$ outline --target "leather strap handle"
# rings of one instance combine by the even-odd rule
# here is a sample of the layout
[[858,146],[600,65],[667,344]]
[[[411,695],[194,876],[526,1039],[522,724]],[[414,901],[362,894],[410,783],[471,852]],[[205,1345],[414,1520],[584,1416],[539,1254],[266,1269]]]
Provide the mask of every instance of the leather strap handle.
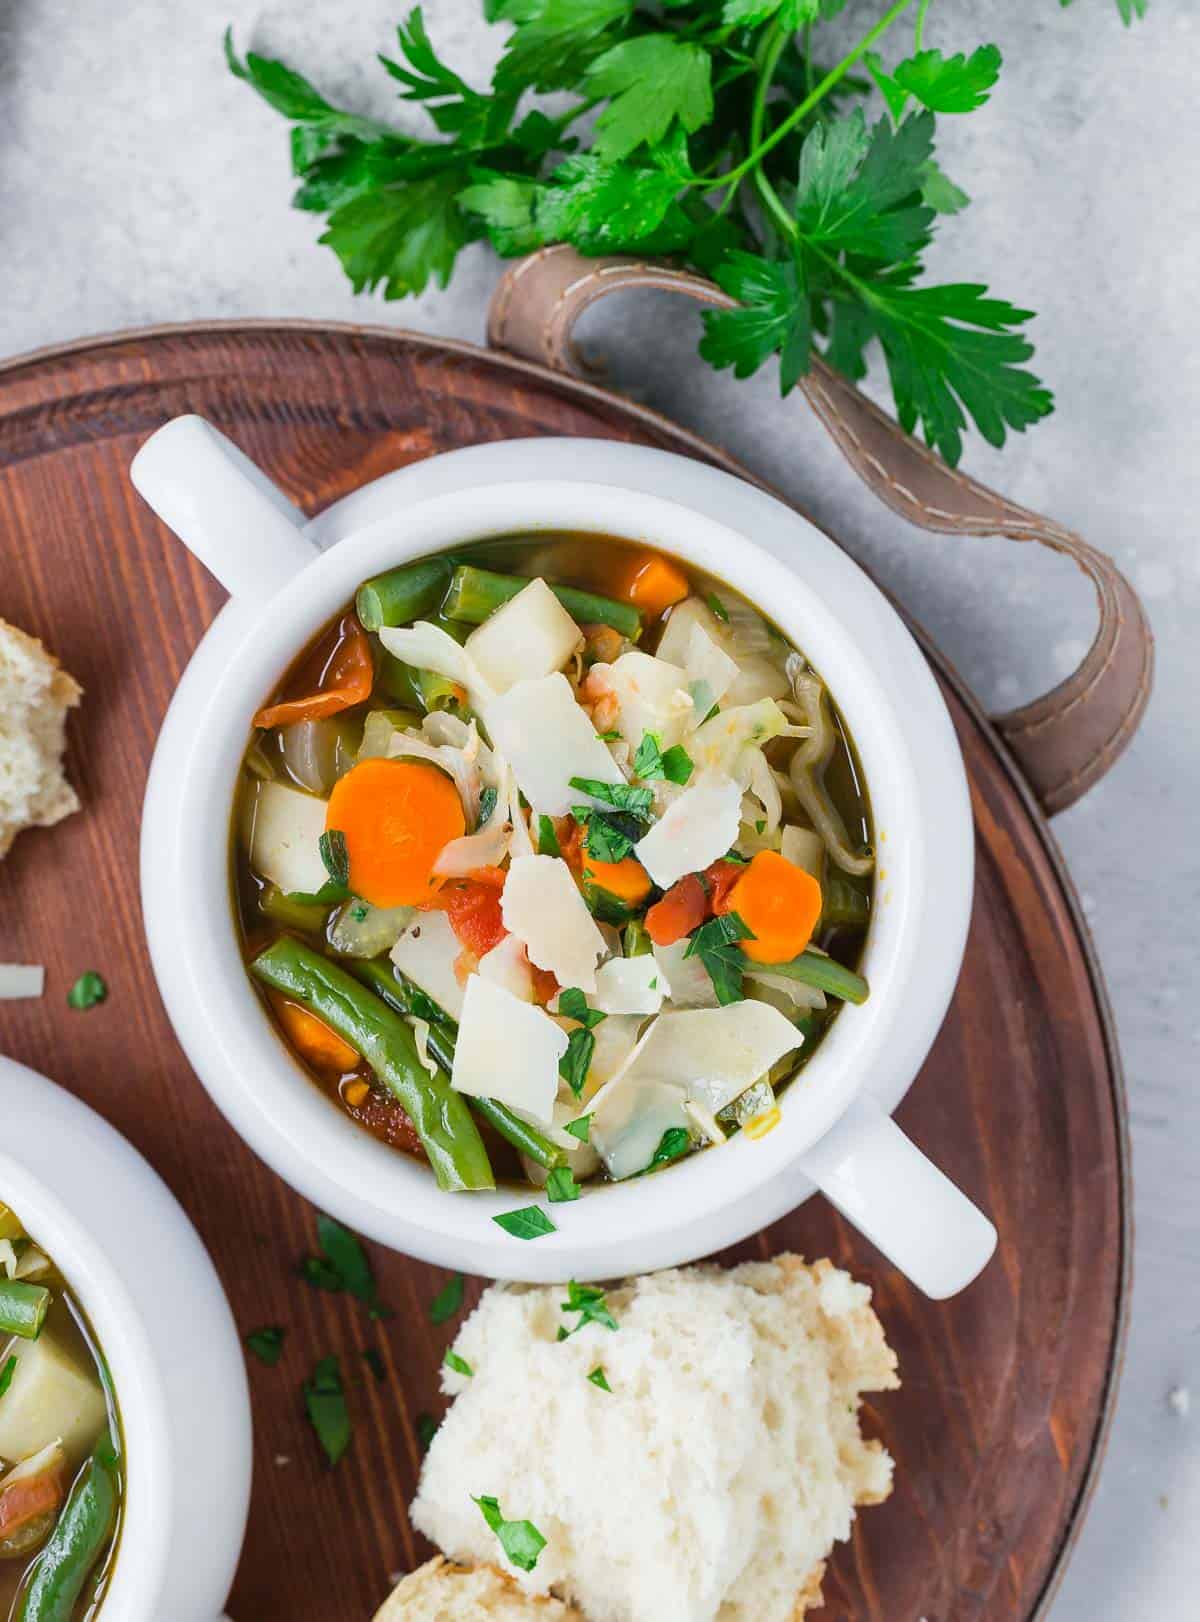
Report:
[[[1153,675],[1154,641],[1138,596],[1111,559],[1068,529],[1010,501],[950,467],[818,358],[799,386],[858,476],[893,510],[912,523],[927,530],[975,536],[998,534],[1020,541],[1035,541],[1073,559],[1096,586],[1100,615],[1098,634],[1076,671],[1042,698],[993,719],[1047,815],[1071,806],[1103,776],[1133,736],[1148,701]],[[611,292],[635,288],[676,291],[710,307],[729,308],[736,302],[709,281],[666,265],[626,258],[585,259],[564,244],[542,250],[510,267],[495,290],[489,314],[489,343],[569,374],[587,371],[571,343],[575,322],[590,305]]]

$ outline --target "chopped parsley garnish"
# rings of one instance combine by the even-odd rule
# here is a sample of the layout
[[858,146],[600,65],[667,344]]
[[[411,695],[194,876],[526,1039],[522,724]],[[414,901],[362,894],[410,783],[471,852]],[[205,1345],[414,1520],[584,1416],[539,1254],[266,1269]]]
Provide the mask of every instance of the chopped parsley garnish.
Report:
[[492,1220],[509,1234],[521,1240],[532,1240],[557,1231],[556,1226],[538,1206],[534,1205],[495,1215]]
[[344,832],[336,830],[328,830],[318,839],[318,849],[323,863],[330,879],[335,883],[345,886],[349,884],[349,856]]
[[745,959],[737,943],[755,936],[736,912],[730,912],[713,918],[698,928],[690,937],[684,958],[698,956],[710,978],[719,1003],[723,1006],[741,1000]]
[[355,904],[351,909],[351,918],[356,922],[364,922],[368,916],[369,909],[366,903],[359,903]]
[[686,1129],[679,1127],[671,1127],[665,1131],[646,1170],[651,1170],[679,1158],[687,1153],[691,1144],[690,1136]]
[[603,1012],[589,1008],[584,993],[578,988],[567,988],[559,994],[558,1009],[561,1014],[580,1022],[580,1027],[568,1033],[568,1047],[559,1062],[559,1073],[565,1079],[576,1097],[581,1096],[596,1046],[592,1028],[607,1017]]
[[569,780],[570,786],[608,806],[643,820],[648,820],[653,802],[653,792],[648,789],[625,783],[611,783],[579,777],[573,777]]
[[489,822],[496,807],[498,796],[497,791],[494,787],[489,785],[481,791],[477,827],[482,827]]
[[0,1397],[4,1396],[11,1384],[19,1359],[15,1354],[9,1356],[0,1370]]
[[721,598],[714,592],[710,592],[705,599],[710,610],[718,620],[725,624],[729,624],[729,614]]
[[473,1369],[470,1364],[452,1349],[447,1349],[443,1360],[446,1366],[455,1372],[465,1377],[473,1377]]
[[455,1273],[441,1291],[436,1295],[429,1308],[430,1321],[435,1325],[441,1325],[457,1314],[463,1305],[465,1285],[463,1274]]
[[244,1338],[246,1347],[260,1362],[269,1367],[277,1365],[281,1357],[285,1333],[284,1327],[279,1326],[267,1326],[248,1333]]
[[417,1435],[422,1452],[427,1452],[439,1428],[438,1422],[427,1412],[422,1412],[417,1416],[416,1423]]
[[581,1191],[569,1166],[550,1169],[545,1187],[550,1203],[563,1203],[579,1199]]
[[587,854],[601,862],[619,862],[630,853],[645,831],[643,823],[634,815],[627,813],[598,811],[591,806],[572,806],[572,814],[576,822],[585,828],[585,847]]
[[620,741],[622,734],[616,729],[610,729],[605,731],[597,732],[596,736],[598,740],[606,742],[613,741]]
[[381,1354],[376,1347],[366,1347],[363,1352],[363,1358],[377,1381],[382,1382],[386,1379],[386,1368]]
[[67,995],[67,1002],[70,1007],[77,1010],[86,1010],[106,1001],[108,989],[103,977],[96,971],[90,970],[82,974],[71,987]]
[[590,1125],[592,1117],[590,1113],[575,1119],[565,1125],[564,1130],[584,1143],[590,1142]]
[[596,1323],[614,1332],[620,1326],[607,1305],[606,1292],[597,1286],[581,1285],[572,1279],[568,1286],[568,1298],[559,1309],[564,1313],[579,1313],[579,1319],[573,1328],[559,1337],[564,1339],[577,1332],[589,1323]]
[[345,1453],[351,1438],[351,1423],[344,1395],[339,1361],[336,1356],[329,1356],[317,1361],[310,1380],[304,1383],[303,1391],[307,1416],[330,1465],[335,1465]]
[[611,1394],[612,1389],[607,1379],[603,1366],[597,1365],[587,1376],[588,1381],[603,1391]]
[[322,1256],[307,1256],[301,1264],[301,1274],[312,1286],[332,1292],[345,1291],[366,1305],[375,1320],[393,1315],[379,1304],[376,1286],[365,1250],[358,1238],[324,1213],[318,1215],[317,1230]]
[[495,1497],[485,1495],[474,1499],[489,1527],[496,1536],[506,1556],[513,1565],[527,1572],[533,1570],[547,1541],[529,1520],[511,1521],[504,1519],[498,1501]]
[[682,745],[676,745],[665,751],[661,750],[661,738],[652,732],[646,732],[634,756],[632,767],[636,776],[647,781],[665,779],[681,786],[687,784],[694,772],[694,762]]
[[561,850],[553,821],[550,817],[544,814],[540,814],[538,820],[538,849],[540,854],[552,856],[561,856]]

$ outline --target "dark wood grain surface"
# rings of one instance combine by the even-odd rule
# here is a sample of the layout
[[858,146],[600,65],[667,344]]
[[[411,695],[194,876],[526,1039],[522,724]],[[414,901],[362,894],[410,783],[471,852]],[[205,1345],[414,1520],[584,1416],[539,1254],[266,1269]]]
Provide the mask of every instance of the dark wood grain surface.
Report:
[[[297,1260],[314,1245],[314,1212],[243,1148],[193,1076],[165,1020],[144,947],[137,879],[141,796],[156,731],[186,659],[222,601],[219,588],[143,507],[126,480],[127,463],[146,434],[178,411],[200,411],[226,430],[311,514],[372,477],[426,455],[477,441],[551,433],[643,441],[731,465],[717,452],[650,413],[522,364],[395,331],[245,324],[139,334],[42,354],[0,370],[0,615],[41,636],[86,687],[85,703],[70,724],[69,767],[86,809],[55,829],[24,834],[0,869],[0,960],[47,964],[43,1001],[0,1005],[0,1049],[52,1075],[102,1112],[154,1163],[209,1244],[242,1330],[280,1322],[289,1332],[279,1367],[249,1366],[256,1426],[256,1481],[244,1556],[230,1607],[237,1622],[365,1622],[396,1575],[428,1554],[405,1519],[419,1464],[418,1416],[440,1413],[436,1367],[453,1328],[432,1328],[426,1309],[446,1275],[397,1255],[373,1252],[391,1321],[373,1325],[350,1299],[318,1293],[296,1280]],[[976,706],[934,653],[971,772],[979,851],[974,913],[962,982],[934,1051],[897,1117],[997,1223],[1000,1253],[978,1284],[949,1304],[924,1301],[819,1199],[730,1255],[827,1254],[869,1282],[900,1361],[905,1388],[878,1401],[870,1420],[897,1459],[897,1490],[887,1506],[866,1513],[830,1568],[824,1617],[866,1622],[1021,1622],[1044,1611],[1099,1461],[1120,1354],[1128,1274],[1128,1196],[1123,1092],[1107,1008],[1079,916],[1051,841]],[[318,1356],[341,1354],[356,1424],[352,1450],[333,1474],[324,1467],[303,1419],[299,1385]],[[86,1014],[67,1011],[66,991],[79,972],[95,966],[110,982],[109,1001]],[[378,1383],[362,1358],[369,1346],[380,1350],[387,1378]]]

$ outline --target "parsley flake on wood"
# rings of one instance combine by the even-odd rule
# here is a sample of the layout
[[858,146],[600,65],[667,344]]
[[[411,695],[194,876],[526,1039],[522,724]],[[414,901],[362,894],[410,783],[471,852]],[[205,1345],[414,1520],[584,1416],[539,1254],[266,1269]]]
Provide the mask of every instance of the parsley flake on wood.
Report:
[[351,1423],[345,1399],[338,1356],[329,1356],[317,1361],[310,1380],[304,1383],[303,1391],[307,1416],[330,1465],[336,1465],[346,1451],[351,1439]]
[[108,988],[103,978],[97,971],[89,970],[82,974],[71,987],[67,995],[67,1002],[71,1008],[82,1011],[87,1010],[104,1002],[108,995]]
[[427,1412],[422,1412],[417,1415],[416,1422],[416,1429],[419,1443],[422,1453],[427,1452],[439,1428],[438,1422]]
[[557,1231],[556,1226],[538,1206],[534,1205],[495,1215],[492,1220],[513,1237],[523,1240],[533,1240]]
[[359,1239],[330,1217],[322,1213],[317,1216],[317,1233],[322,1255],[304,1257],[300,1269],[302,1277],[313,1286],[334,1293],[346,1291],[367,1306],[373,1319],[391,1317],[391,1312],[380,1305],[368,1257]]
[[464,1377],[473,1377],[474,1370],[470,1364],[452,1349],[446,1349],[443,1361],[445,1366]]
[[533,1570],[547,1541],[529,1520],[510,1521],[503,1517],[498,1501],[495,1497],[484,1495],[473,1499],[480,1509],[489,1527],[495,1534],[508,1560],[515,1566],[527,1572]]
[[285,1331],[282,1326],[266,1326],[246,1334],[244,1338],[247,1347],[261,1363],[269,1367],[277,1366],[282,1354]]
[[460,1273],[455,1273],[444,1287],[434,1298],[429,1309],[430,1321],[435,1325],[442,1325],[459,1312],[463,1304],[465,1288],[464,1276]]

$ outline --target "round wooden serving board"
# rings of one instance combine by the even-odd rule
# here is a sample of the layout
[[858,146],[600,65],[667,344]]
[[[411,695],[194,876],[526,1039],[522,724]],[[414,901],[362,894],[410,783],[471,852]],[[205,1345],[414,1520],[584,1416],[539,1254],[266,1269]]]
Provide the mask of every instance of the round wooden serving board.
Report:
[[[145,950],[137,891],[141,796],[157,728],[189,655],[222,601],[219,587],[139,502],[126,477],[130,459],[147,434],[177,412],[198,411],[234,437],[310,515],[382,472],[465,443],[550,433],[644,442],[732,466],[722,454],[649,412],[525,363],[392,330],[255,323],[159,330],[47,352],[0,368],[0,615],[41,637],[85,686],[86,698],[70,725],[69,769],[86,809],[54,829],[24,834],[0,868],[0,959],[47,965],[44,999],[0,1005],[0,1049],[52,1076],[102,1112],[148,1157],[180,1198],[212,1252],[242,1331],[279,1323],[289,1331],[279,1366],[249,1365],[256,1424],[256,1481],[244,1556],[229,1609],[238,1622],[366,1622],[397,1575],[429,1555],[405,1517],[419,1467],[418,1416],[441,1413],[437,1367],[455,1326],[432,1327],[427,1308],[446,1275],[398,1255],[372,1251],[390,1321],[376,1325],[349,1297],[320,1293],[297,1279],[297,1262],[314,1247],[314,1212],[245,1149],[195,1080],[165,1020]],[[951,707],[971,777],[979,845],[974,916],[961,984],[933,1053],[899,1113],[900,1123],[997,1222],[1000,1252],[978,1283],[947,1304],[924,1300],[819,1198],[725,1258],[827,1254],[868,1282],[899,1359],[905,1388],[876,1402],[867,1420],[896,1457],[896,1492],[885,1506],[865,1513],[831,1564],[822,1616],[856,1622],[1019,1622],[1043,1614],[1080,1520],[1102,1449],[1121,1352],[1129,1266],[1129,1192],[1122,1083],[1105,996],[1078,911],[1049,833],[969,693],[928,646]],[[330,1473],[304,1420],[299,1386],[317,1358],[336,1351],[347,1374],[355,1431],[349,1455]],[[85,1014],[67,1008],[66,990],[89,967],[108,979],[109,1001]],[[378,1382],[362,1358],[379,1348],[386,1377]]]

